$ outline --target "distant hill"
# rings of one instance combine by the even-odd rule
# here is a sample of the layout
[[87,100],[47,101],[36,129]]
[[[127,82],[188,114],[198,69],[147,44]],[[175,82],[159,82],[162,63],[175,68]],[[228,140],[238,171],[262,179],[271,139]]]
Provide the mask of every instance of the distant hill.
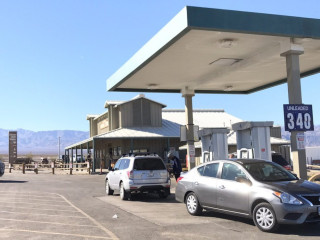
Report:
[[[61,154],[65,154],[63,153],[65,147],[80,141],[87,139],[89,136],[89,132],[85,131],[64,130],[46,131],[42,131],[36,132],[22,129],[18,129],[18,154],[23,154],[27,153],[40,154],[46,153],[47,154],[56,154],[58,151],[58,137],[61,136],[60,147]],[[306,132],[306,146],[320,146],[320,125],[316,125],[314,132]],[[8,134],[9,130],[4,129],[0,129],[0,154],[8,154]],[[282,126],[282,137],[285,139],[290,140],[290,133],[285,131]]]
[[[18,154],[33,153],[33,154],[37,153],[42,154],[44,153],[49,154],[54,154],[58,153],[58,137],[60,137],[60,148],[61,154],[64,154],[64,148],[67,146],[86,139],[89,137],[89,132],[81,131],[66,130],[44,131],[35,132],[30,130],[18,129]],[[0,129],[0,154],[8,154],[8,134],[9,130]]]
[[[320,146],[320,125],[315,125],[314,127],[314,131],[306,132],[305,135],[305,146],[309,147]],[[290,140],[290,132],[284,131],[284,127],[281,127],[282,134],[282,138],[289,140]]]

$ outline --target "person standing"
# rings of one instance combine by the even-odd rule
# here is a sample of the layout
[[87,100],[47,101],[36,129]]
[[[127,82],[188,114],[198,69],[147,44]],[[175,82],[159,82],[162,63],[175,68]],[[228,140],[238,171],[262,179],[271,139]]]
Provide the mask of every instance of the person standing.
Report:
[[173,172],[175,176],[176,181],[180,176],[182,170],[181,163],[178,157],[175,156],[173,152],[169,152],[168,154],[168,158],[172,161]]

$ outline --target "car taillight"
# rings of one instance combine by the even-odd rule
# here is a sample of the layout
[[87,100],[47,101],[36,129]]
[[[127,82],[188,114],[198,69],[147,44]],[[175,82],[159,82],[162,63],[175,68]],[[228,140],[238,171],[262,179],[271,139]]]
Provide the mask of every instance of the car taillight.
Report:
[[284,166],[285,169],[291,171],[292,169],[290,165],[288,165]]
[[133,171],[127,171],[127,174],[129,179],[133,179]]
[[183,177],[179,177],[177,180],[177,184],[181,179],[182,181]]

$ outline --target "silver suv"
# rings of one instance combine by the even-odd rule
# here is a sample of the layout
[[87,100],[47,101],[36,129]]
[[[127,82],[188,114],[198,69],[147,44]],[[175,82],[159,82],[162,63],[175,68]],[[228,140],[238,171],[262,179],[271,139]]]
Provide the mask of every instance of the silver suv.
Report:
[[105,179],[105,189],[107,195],[111,195],[116,191],[120,191],[120,198],[123,200],[131,199],[131,195],[137,193],[154,192],[158,192],[160,198],[166,198],[170,193],[170,185],[171,183],[169,174],[165,165],[163,161],[159,156],[155,154],[135,155],[125,155],[119,159],[116,163],[114,167],[107,175]]

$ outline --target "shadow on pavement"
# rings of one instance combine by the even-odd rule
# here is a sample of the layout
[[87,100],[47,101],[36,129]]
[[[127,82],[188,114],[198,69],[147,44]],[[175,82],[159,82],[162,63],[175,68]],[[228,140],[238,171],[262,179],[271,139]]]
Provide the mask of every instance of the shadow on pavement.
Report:
[[[280,227],[277,232],[273,233],[274,234],[288,235],[307,236],[320,236],[320,223],[311,223],[313,224],[308,223],[310,224],[290,225],[280,225]],[[246,218],[239,217],[237,216],[229,215],[222,213],[211,211],[204,211],[202,216],[205,217],[210,217],[221,218],[233,221],[235,221],[254,226],[254,224],[253,220]],[[257,231],[259,231],[258,229],[257,227]]]
[[225,219],[233,221],[241,222],[247,224],[254,226],[253,220],[252,220],[248,218],[240,217],[226,214],[218,212],[212,211],[210,211],[206,210],[208,211],[203,211],[202,217],[211,217]]
[[9,180],[0,180],[0,183],[25,183],[29,181],[23,181]]
[[[146,203],[150,202],[151,203],[180,203],[175,200],[175,196],[174,194],[170,194],[167,198],[160,198],[158,194],[156,193],[149,193],[147,194],[133,194],[130,199],[129,201],[145,202]],[[114,194],[115,196],[119,196],[119,194]]]
[[308,236],[320,236],[320,223],[313,223],[311,224],[292,225],[282,225],[278,231],[279,234],[288,235]]

